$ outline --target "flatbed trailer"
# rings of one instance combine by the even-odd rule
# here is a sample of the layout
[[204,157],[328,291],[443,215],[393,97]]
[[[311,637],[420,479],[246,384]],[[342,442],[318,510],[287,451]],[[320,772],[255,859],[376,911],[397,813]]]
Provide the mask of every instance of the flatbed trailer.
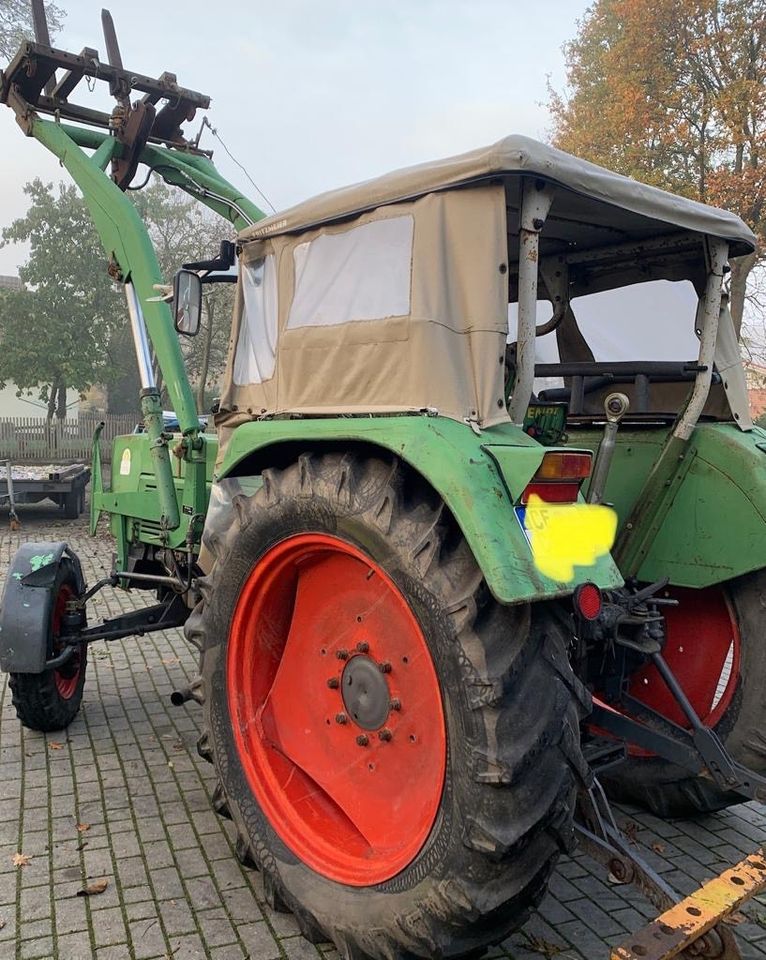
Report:
[[84,509],[85,497],[85,489],[91,475],[90,467],[82,463],[42,465],[38,466],[14,464],[10,461],[0,462],[0,505],[9,507],[12,519],[15,519],[15,506],[22,503],[37,503],[47,499],[58,505],[67,519],[77,519]]

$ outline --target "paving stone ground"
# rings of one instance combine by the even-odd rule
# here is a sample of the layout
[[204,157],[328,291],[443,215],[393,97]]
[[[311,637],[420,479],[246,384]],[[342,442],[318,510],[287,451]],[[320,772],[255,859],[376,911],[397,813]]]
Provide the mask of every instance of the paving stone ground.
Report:
[[[189,682],[195,671],[194,656],[178,631],[92,647],[82,712],[67,731],[49,736],[24,730],[16,719],[4,674],[0,680],[0,960],[287,960],[338,957],[329,945],[314,947],[300,937],[292,916],[272,912],[265,903],[259,874],[241,867],[235,857],[230,826],[210,809],[213,769],[198,757],[195,747],[200,721],[199,706],[171,707],[169,693]],[[563,960],[600,960],[655,912],[632,887],[610,885],[602,869],[583,855],[561,861],[545,901],[523,930],[493,951],[492,956],[523,960],[557,956]],[[617,809],[618,823],[626,824],[652,865],[684,894],[766,841],[766,809],[755,804],[745,804],[697,821],[664,822],[634,809]],[[0,513],[0,579],[4,578],[10,558],[22,540],[67,539],[80,556],[90,583],[110,568],[112,544],[107,535],[89,539],[84,521],[63,522],[54,507],[21,508],[22,531],[9,534],[5,514]],[[766,897],[745,907],[735,930],[744,958],[766,958]],[[104,590],[92,610],[107,617],[143,604],[142,594]],[[75,895],[86,883],[107,879],[105,892],[88,898]],[[31,858],[26,866],[15,866],[12,857],[19,852]]]

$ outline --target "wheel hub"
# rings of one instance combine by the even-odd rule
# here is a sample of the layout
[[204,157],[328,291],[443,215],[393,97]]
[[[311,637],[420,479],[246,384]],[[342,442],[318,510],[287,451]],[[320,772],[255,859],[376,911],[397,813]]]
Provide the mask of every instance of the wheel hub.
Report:
[[344,668],[341,680],[341,691],[344,705],[347,713],[356,724],[366,730],[376,730],[382,726],[388,717],[390,706],[390,691],[384,675],[379,666],[370,656],[358,655],[351,658]]

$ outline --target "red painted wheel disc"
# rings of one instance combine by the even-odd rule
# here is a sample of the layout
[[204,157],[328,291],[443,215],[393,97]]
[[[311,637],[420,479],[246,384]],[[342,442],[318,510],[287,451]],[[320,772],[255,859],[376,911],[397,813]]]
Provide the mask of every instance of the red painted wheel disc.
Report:
[[[715,727],[731,704],[737,685],[740,672],[741,642],[736,616],[723,590],[719,586],[701,590],[673,588],[670,596],[680,602],[677,607],[663,607],[666,624],[666,640],[663,655],[698,715],[706,726]],[[688,720],[654,666],[648,663],[630,677],[629,694],[685,729],[691,727]],[[631,745],[629,752],[634,756],[654,756],[648,751]]]
[[236,746],[250,787],[277,834],[298,857],[319,874],[348,885],[365,886],[389,880],[415,859],[432,829],[441,800],[446,764],[446,734],[440,686],[424,635],[405,598],[387,574],[360,549],[334,536],[310,533],[293,536],[270,548],[252,569],[239,595],[230,630],[227,658],[227,693]]
[[[62,668],[54,671],[54,681],[58,692],[62,699],[68,700],[73,696],[77,688],[80,674],[81,664],[79,649]],[[53,639],[53,646],[54,654],[60,653],[63,646],[57,641],[60,633],[62,618],[66,608],[66,603],[75,597],[75,593],[68,584],[62,584],[57,595],[51,619]]]

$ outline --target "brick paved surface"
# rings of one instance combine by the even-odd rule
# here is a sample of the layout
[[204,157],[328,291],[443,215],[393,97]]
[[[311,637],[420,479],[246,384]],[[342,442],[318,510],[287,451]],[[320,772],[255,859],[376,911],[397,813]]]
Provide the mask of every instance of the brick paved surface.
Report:
[[[17,721],[4,675],[0,687],[0,960],[150,960],[156,958],[224,960],[337,957],[329,945],[314,947],[302,939],[291,916],[272,912],[265,904],[259,874],[240,867],[234,855],[231,828],[210,810],[213,769],[198,757],[195,747],[200,719],[198,706],[170,707],[170,691],[189,682],[195,670],[194,657],[178,631],[92,647],[82,712],[67,731],[48,736],[23,730]],[[515,960],[538,960],[541,956],[591,960],[609,957],[609,945],[621,941],[654,913],[646,901],[629,887],[610,885],[599,867],[583,856],[561,862],[545,902],[524,929],[492,953]],[[685,893],[766,840],[766,810],[750,803],[702,820],[665,823],[639,811],[619,809],[617,822],[633,821],[632,832],[655,868]],[[111,543],[106,536],[91,541],[82,522],[61,522],[54,508],[22,508],[23,530],[11,535],[0,513],[0,579],[5,575],[9,559],[22,539],[68,539],[83,561],[86,576],[92,584],[110,565]],[[745,907],[735,928],[744,958],[766,958],[766,897]],[[106,617],[142,604],[142,595],[105,590],[92,610]],[[88,898],[75,896],[84,883],[108,879],[104,893]],[[17,852],[31,857],[27,866],[15,866],[12,859]]]

